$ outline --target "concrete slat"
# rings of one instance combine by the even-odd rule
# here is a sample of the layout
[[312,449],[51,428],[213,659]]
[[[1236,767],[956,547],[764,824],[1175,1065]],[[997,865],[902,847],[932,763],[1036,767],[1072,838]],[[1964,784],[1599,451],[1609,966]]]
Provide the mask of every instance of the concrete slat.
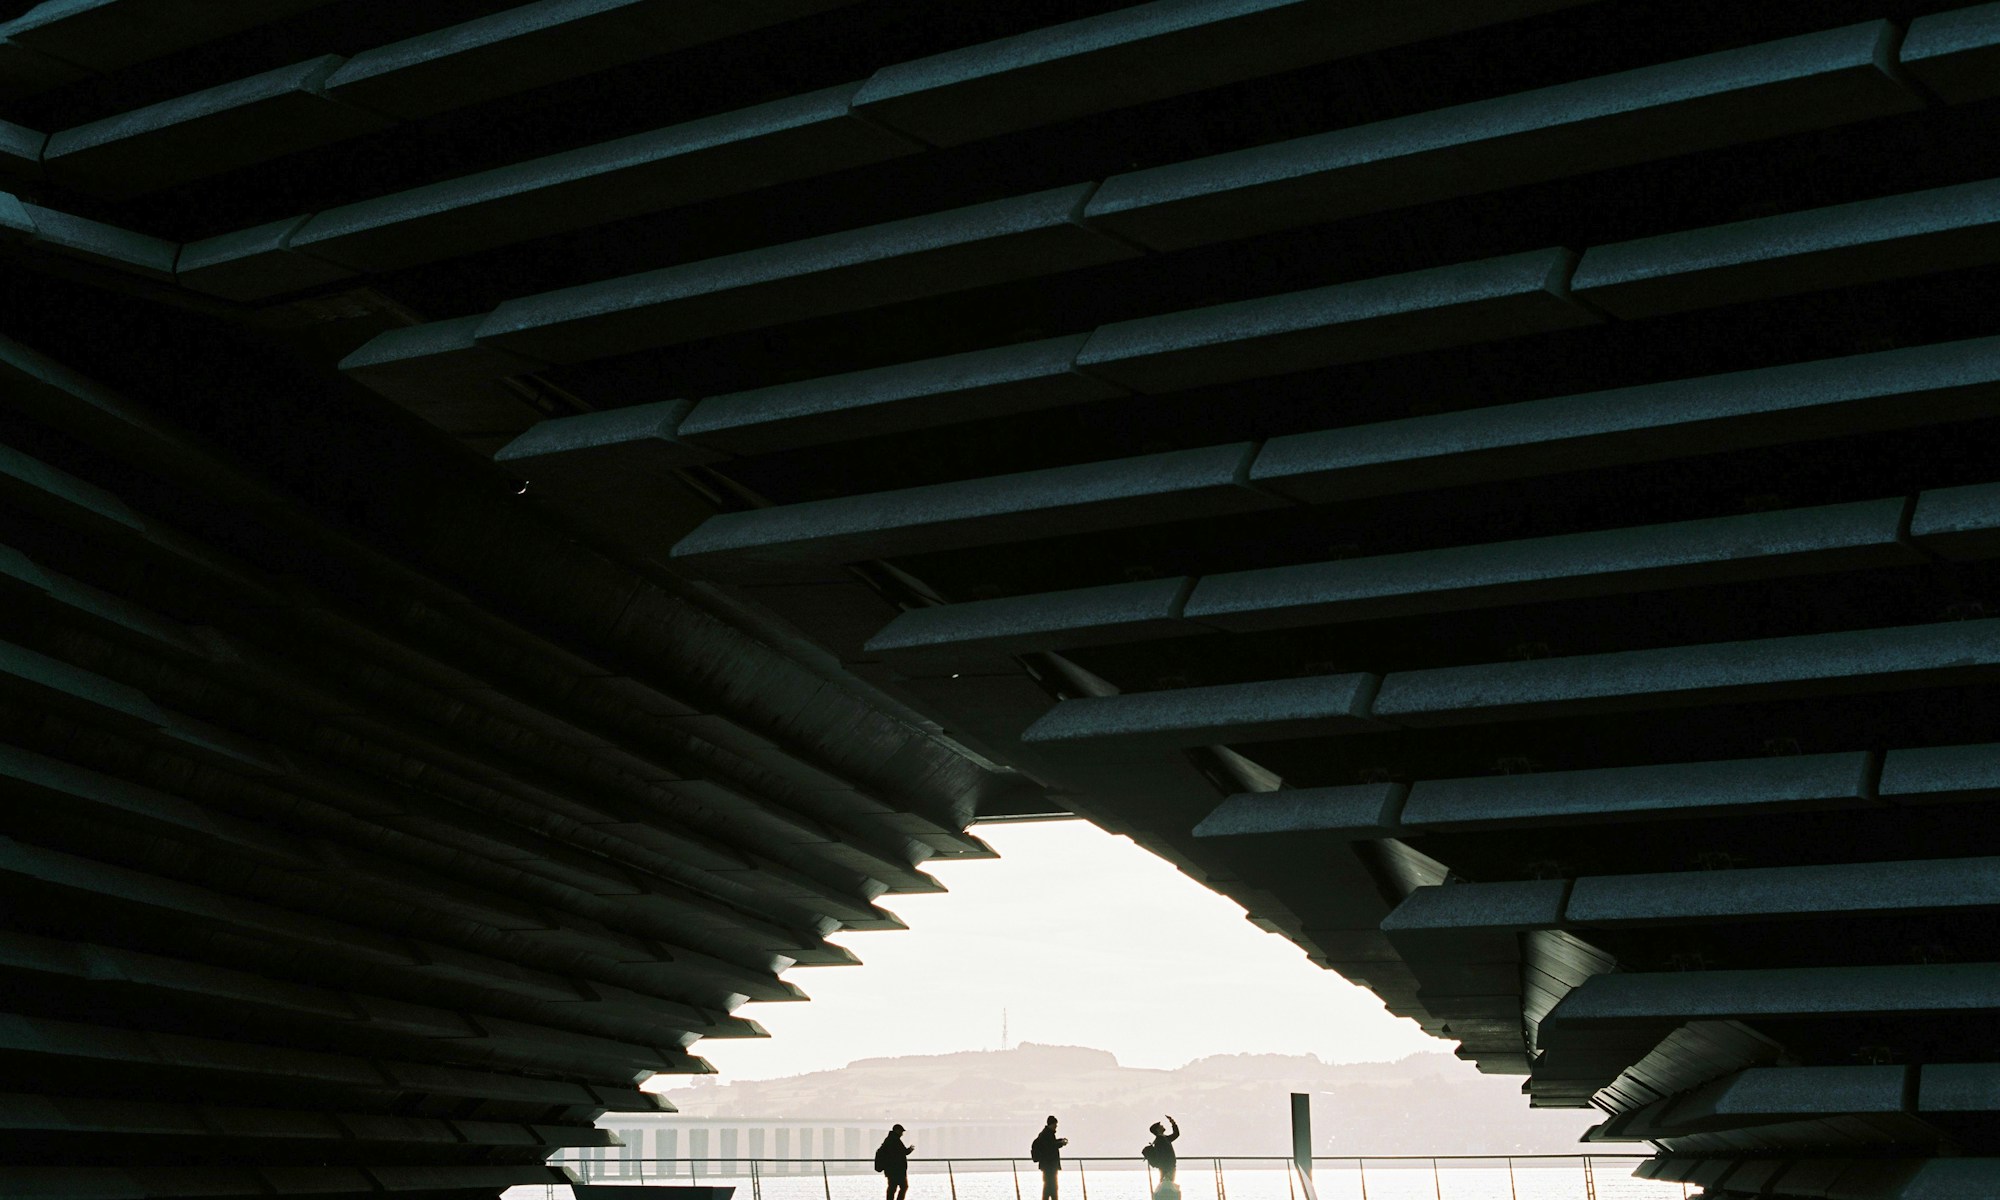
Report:
[[1141,245],[1171,249],[1598,170],[1914,109],[1922,102],[1891,75],[1892,52],[1899,33],[1888,21],[1877,21],[1615,74],[1114,177],[1090,204],[1089,219]]

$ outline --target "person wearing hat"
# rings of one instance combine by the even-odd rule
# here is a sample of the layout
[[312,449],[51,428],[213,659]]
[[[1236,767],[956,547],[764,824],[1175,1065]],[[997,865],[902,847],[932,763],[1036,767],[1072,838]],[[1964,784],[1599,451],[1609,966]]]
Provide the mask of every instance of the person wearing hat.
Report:
[[915,1148],[902,1142],[903,1125],[895,1124],[875,1152],[874,1167],[886,1176],[885,1200],[906,1200],[908,1191],[908,1159]]
[[1031,1157],[1042,1173],[1043,1185],[1041,1200],[1058,1200],[1059,1173],[1061,1169],[1060,1149],[1068,1144],[1068,1139],[1057,1136],[1058,1119],[1053,1115],[1049,1115],[1042,1131],[1034,1140],[1031,1147]]

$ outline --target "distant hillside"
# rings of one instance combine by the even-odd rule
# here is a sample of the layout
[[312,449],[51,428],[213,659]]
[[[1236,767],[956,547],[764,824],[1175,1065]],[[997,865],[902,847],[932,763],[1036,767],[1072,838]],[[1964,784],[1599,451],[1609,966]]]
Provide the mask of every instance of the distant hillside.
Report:
[[682,1087],[665,1093],[687,1115],[768,1118],[848,1117],[879,1120],[995,1119],[1021,1123],[1023,1147],[1048,1113],[1059,1115],[1076,1155],[1131,1155],[1145,1139],[1145,1127],[1168,1112],[1187,1130],[1180,1149],[1186,1155],[1289,1154],[1289,1092],[1313,1092],[1315,1151],[1321,1154],[1576,1152],[1578,1136],[1595,1121],[1589,1112],[1529,1110],[1513,1077],[1484,1076],[1447,1053],[1420,1054],[1387,1063],[1327,1064],[1312,1056],[1222,1055],[1199,1059],[1175,1070],[1127,1068],[1105,1050],[1026,1043],[1007,1050],[857,1060],[844,1068],[777,1079]]

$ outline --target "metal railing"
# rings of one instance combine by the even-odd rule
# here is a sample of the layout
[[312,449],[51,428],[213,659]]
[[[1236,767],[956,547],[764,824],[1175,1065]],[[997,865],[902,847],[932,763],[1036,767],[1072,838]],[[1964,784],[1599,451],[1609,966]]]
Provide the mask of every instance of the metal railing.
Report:
[[[1686,1200],[1686,1185],[1638,1179],[1631,1172],[1648,1157],[1640,1154],[1314,1156],[1309,1173],[1288,1156],[1182,1156],[1178,1164],[1179,1200]],[[551,1159],[590,1186],[647,1185],[736,1186],[739,1200],[871,1200],[884,1185],[867,1158],[642,1157],[573,1148]],[[1024,1157],[910,1158],[911,1200],[1041,1200],[1040,1169]],[[1138,1157],[1065,1156],[1060,1184],[1062,1200],[1125,1200],[1154,1200],[1159,1176]],[[562,1197],[554,1185],[545,1190],[550,1198]]]

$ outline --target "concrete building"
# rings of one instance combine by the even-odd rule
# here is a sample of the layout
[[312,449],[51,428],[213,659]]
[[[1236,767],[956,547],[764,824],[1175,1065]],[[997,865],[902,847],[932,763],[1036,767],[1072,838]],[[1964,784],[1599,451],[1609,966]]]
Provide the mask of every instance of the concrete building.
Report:
[[758,1035],[739,1005],[802,994],[791,968],[848,963],[830,933],[895,926],[882,895],[935,889],[926,861],[986,855],[973,822],[1074,811],[1135,838],[1545,1104],[1601,1110],[1596,1138],[1651,1143],[1649,1173],[1729,1198],[1938,1198],[2000,1194],[2000,696],[1999,6],[1944,0],[1007,0],[0,0],[0,754],[5,1196],[469,1198],[559,1178],[549,1154],[606,1145],[600,1114],[650,1111],[649,1072],[702,1072],[698,1038]]

